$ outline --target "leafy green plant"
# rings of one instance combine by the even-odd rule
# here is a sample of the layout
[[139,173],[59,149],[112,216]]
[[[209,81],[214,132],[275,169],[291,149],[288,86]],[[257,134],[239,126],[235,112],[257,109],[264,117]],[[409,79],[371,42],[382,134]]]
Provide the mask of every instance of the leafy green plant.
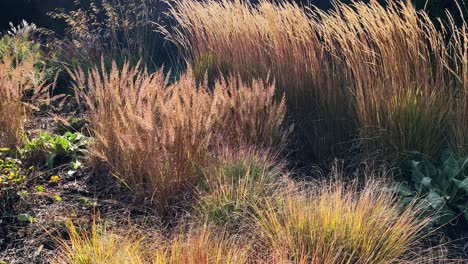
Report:
[[79,199],[82,203],[84,207],[88,208],[93,207],[97,205],[96,202],[91,201],[89,198],[85,197],[80,197]]
[[39,65],[46,63],[42,59],[40,48],[40,44],[29,41],[26,37],[16,37],[7,35],[0,38],[0,59],[6,56],[10,56],[14,58],[16,63],[20,63],[26,61],[29,57],[33,57],[37,61]]
[[0,38],[0,58],[9,57],[13,57],[16,63],[21,63],[27,60],[32,57],[37,62],[38,66],[42,67],[46,64],[42,58],[41,48],[40,44],[30,40],[31,33],[37,30],[35,24],[29,24],[24,20],[18,27],[14,27],[11,23],[11,29],[8,34]]
[[53,82],[58,71],[60,70],[54,61],[56,60],[56,56],[55,51],[46,48],[40,43],[39,39],[36,35],[39,31],[35,25],[36,24],[30,24],[23,20],[20,25],[15,27],[12,23],[10,23],[11,29],[4,35],[0,37],[0,60],[7,58],[11,58],[13,62],[12,67],[16,67],[31,60],[34,65],[34,78],[39,82],[46,81]]
[[82,134],[77,132],[73,133],[67,132],[62,136],[45,133],[41,133],[38,137],[28,141],[24,148],[20,151],[30,163],[42,166],[44,165],[48,168],[51,169],[59,165],[66,164],[71,167],[72,171],[75,171],[80,168],[81,164],[79,160],[80,155],[83,153],[85,147],[90,140]]
[[426,207],[427,213],[434,214],[436,223],[442,225],[448,223],[458,215],[462,215],[468,222],[468,157],[457,159],[452,151],[445,151],[441,157],[440,162],[433,162],[423,155],[416,152],[411,153],[410,159],[406,165],[410,176],[408,182],[399,184],[397,188],[397,192],[404,197],[403,203],[407,203],[419,196],[424,198],[421,202]]

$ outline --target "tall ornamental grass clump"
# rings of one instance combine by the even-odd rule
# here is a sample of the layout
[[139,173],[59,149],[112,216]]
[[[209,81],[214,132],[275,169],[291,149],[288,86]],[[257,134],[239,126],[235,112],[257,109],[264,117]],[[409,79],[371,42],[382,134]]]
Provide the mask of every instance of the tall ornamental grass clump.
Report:
[[[460,37],[462,29],[453,25],[444,27],[441,32],[424,11],[418,12],[409,1],[390,1],[384,6],[372,0],[369,4],[357,2],[352,5],[336,3],[334,12],[315,11],[315,23],[320,32],[325,48],[339,60],[347,64],[344,72],[353,91],[356,108],[355,118],[360,130],[361,142],[369,154],[379,154],[383,157],[394,158],[405,152],[416,150],[435,158],[453,141],[448,135],[452,124],[456,127],[464,123],[453,119],[464,109],[454,105],[463,89],[463,60],[467,59],[458,50],[464,46],[463,41],[454,41],[453,37]],[[454,34],[452,39],[447,38],[444,31]]]
[[463,24],[457,28],[453,19],[450,19],[451,31],[450,29],[451,35],[449,49],[450,54],[453,58],[453,64],[454,74],[459,77],[455,82],[458,88],[457,90],[458,94],[454,104],[455,110],[455,119],[451,126],[451,138],[453,137],[452,147],[456,152],[460,156],[468,155],[468,135],[466,132],[468,129],[468,25],[465,19],[463,20]]
[[175,29],[160,29],[168,38],[179,46],[197,74],[206,73],[214,78],[235,73],[247,81],[255,78],[274,79],[279,91],[285,93],[289,116],[296,124],[296,138],[304,150],[310,150],[314,159],[321,160],[334,156],[344,156],[350,146],[358,146],[368,156],[392,160],[398,159],[407,151],[417,150],[436,158],[447,146],[466,151],[466,137],[463,132],[466,126],[466,84],[467,68],[466,21],[457,27],[448,13],[448,24],[433,22],[425,11],[417,11],[410,1],[389,1],[384,5],[374,1],[367,3],[359,1],[348,4],[336,2],[333,10],[323,11],[314,7],[301,7],[293,3],[261,1],[257,4],[251,4],[246,1],[189,1],[172,2],[169,13],[178,25]]
[[281,94],[285,92],[289,115],[295,124],[297,137],[303,146],[300,150],[318,159],[340,154],[341,143],[347,141],[356,131],[352,121],[353,105],[350,91],[343,82],[343,77],[340,73],[340,65],[332,63],[330,54],[326,53],[320,42],[320,37],[304,10],[296,4],[286,2],[274,3],[261,0],[257,6],[245,1],[193,1],[176,1],[172,3],[169,13],[177,24],[170,29],[160,28],[167,38],[177,44],[194,69],[196,76],[208,73],[210,80],[231,74],[239,75],[243,80],[248,81],[257,78],[274,81]]
[[199,180],[199,170],[214,160],[217,149],[223,146],[237,146],[253,144],[263,147],[279,147],[283,143],[287,131],[283,129],[283,120],[285,113],[284,102],[276,102],[273,98],[275,94],[274,86],[265,84],[260,81],[253,81],[251,86],[234,80],[217,82],[213,91],[205,85],[197,86],[191,72],[182,75],[177,82],[169,84],[166,76],[160,71],[151,74],[137,67],[130,67],[128,63],[120,71],[115,63],[108,73],[104,66],[93,70],[86,75],[81,69],[71,74],[75,81],[78,97],[83,100],[89,111],[90,122],[95,141],[89,150],[95,161],[104,161],[112,173],[125,182],[139,197],[148,199],[163,207],[169,205],[186,193],[187,189],[195,186]]
[[35,109],[34,104],[40,99],[46,99],[49,86],[43,83],[35,66],[35,61],[32,57],[21,62],[17,61],[11,57],[7,56],[0,58],[0,146],[3,147],[13,148],[22,144],[24,139],[25,127],[26,122],[30,116],[31,110]]

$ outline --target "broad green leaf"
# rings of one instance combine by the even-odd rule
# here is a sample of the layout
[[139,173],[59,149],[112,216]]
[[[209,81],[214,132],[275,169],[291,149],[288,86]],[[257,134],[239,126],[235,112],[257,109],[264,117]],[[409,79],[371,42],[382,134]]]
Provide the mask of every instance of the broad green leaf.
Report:
[[461,165],[460,164],[462,171],[466,171],[464,170],[468,169],[468,157],[460,161]]
[[427,198],[432,208],[437,209],[441,209],[444,205],[445,204],[445,200],[437,193],[435,191],[431,190],[429,193]]
[[403,196],[413,196],[416,194],[405,184],[400,184],[396,185],[394,191]]
[[461,170],[460,166],[457,160],[452,156],[450,156],[444,161],[443,170],[444,175],[450,180],[454,179],[456,177],[460,174]]
[[29,222],[31,223],[35,221],[35,219],[31,216],[28,214],[21,214],[17,215],[17,220],[20,222]]
[[445,225],[449,223],[456,218],[457,214],[452,210],[451,210],[448,208],[443,208],[439,213],[437,218],[437,222],[441,225]]
[[46,161],[46,166],[50,169],[52,169],[54,166],[54,160],[57,155],[56,153],[51,153],[51,154],[47,156]]
[[457,187],[464,190],[467,195],[468,193],[468,178],[467,178],[462,181],[455,179],[453,179],[453,181]]
[[412,178],[413,182],[414,182],[419,185],[424,177],[425,177],[427,176],[420,171],[416,169],[414,170],[412,170]]
[[429,189],[431,188],[431,180],[432,182],[431,178],[427,177],[424,177],[421,182],[421,184],[425,187]]

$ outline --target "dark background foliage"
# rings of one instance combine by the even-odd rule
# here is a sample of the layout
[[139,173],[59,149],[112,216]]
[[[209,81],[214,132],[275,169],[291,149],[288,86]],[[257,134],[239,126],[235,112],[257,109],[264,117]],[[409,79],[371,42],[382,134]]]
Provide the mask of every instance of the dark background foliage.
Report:
[[[68,9],[73,7],[73,0],[0,0],[0,30],[3,31],[9,29],[9,21],[16,25],[23,19],[35,23],[39,26],[55,30],[59,33],[63,31],[63,24],[57,22],[48,17],[46,13],[58,8]],[[457,3],[464,5],[468,0],[413,0],[418,8],[426,8],[433,18],[443,16],[445,8],[457,13]],[[297,0],[295,1],[305,3],[310,2],[322,8],[331,8],[331,0]],[[345,0],[342,2],[350,2],[353,0]],[[467,8],[464,8],[465,15],[467,12]]]

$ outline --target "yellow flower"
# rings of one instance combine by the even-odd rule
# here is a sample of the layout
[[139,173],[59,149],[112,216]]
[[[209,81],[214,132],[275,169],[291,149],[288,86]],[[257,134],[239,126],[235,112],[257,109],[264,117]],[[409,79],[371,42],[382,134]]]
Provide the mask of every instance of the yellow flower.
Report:
[[60,177],[56,175],[55,175],[51,177],[49,182],[51,183],[55,183],[59,181],[60,179]]
[[15,173],[14,172],[10,172],[8,178],[10,180],[11,180],[15,177]]

